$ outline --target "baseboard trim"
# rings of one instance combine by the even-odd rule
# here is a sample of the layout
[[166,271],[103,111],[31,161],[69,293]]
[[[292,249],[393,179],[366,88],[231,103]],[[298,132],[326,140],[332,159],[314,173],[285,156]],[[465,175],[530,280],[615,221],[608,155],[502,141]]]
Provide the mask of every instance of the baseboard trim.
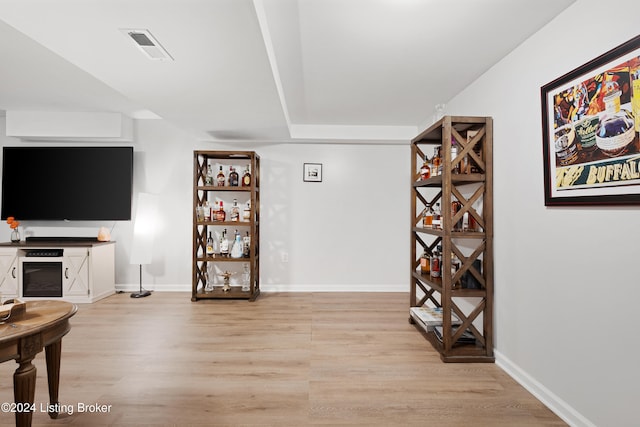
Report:
[[[331,284],[303,285],[297,284],[261,284],[261,291],[264,292],[408,292],[406,284],[376,285]],[[143,284],[142,287],[147,290],[161,292],[191,292],[191,284]],[[116,291],[121,292],[134,292],[139,290],[140,284],[116,284]]]
[[496,366],[498,366],[517,382],[527,390],[564,421],[571,426],[576,427],[598,427],[591,422],[562,399],[532,377],[509,359],[499,352],[494,350]]

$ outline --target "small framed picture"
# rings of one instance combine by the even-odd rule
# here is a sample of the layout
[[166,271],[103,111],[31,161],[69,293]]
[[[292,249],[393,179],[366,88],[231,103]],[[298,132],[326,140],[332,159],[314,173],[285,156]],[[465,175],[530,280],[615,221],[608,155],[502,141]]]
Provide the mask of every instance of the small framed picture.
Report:
[[322,164],[318,163],[304,163],[303,168],[303,182],[322,182]]

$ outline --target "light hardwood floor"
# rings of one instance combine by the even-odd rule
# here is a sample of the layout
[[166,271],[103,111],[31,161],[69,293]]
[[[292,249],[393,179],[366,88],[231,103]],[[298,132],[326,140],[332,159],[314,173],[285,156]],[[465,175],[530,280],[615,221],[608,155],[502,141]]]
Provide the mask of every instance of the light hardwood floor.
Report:
[[[118,294],[93,304],[80,305],[69,334],[63,339],[60,393],[61,404],[74,409],[74,414],[64,414],[52,421],[38,407],[48,402],[44,353],[35,358],[38,371],[34,425],[195,426],[303,426],[310,425],[343,426],[561,426],[567,425],[494,364],[445,364],[422,336],[408,321],[408,293],[264,293],[253,303],[242,300],[190,302],[190,293],[156,293],[144,299],[131,299],[128,294]],[[0,402],[13,402],[12,374],[17,366],[13,361],[0,364]],[[79,404],[111,405],[107,413],[77,412]],[[13,414],[0,413],[0,425],[13,425]]]

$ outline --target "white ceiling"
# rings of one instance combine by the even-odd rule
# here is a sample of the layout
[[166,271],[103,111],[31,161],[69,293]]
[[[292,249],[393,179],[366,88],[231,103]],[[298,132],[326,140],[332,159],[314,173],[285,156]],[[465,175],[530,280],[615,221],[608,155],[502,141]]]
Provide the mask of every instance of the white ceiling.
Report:
[[[277,141],[294,140],[405,140],[411,138],[421,124],[430,123],[435,105],[449,100],[576,0],[84,0],[0,0],[0,110],[121,112],[135,118],[158,116],[204,139]],[[147,59],[121,31],[122,27],[148,29],[168,51],[176,61],[154,61]]]

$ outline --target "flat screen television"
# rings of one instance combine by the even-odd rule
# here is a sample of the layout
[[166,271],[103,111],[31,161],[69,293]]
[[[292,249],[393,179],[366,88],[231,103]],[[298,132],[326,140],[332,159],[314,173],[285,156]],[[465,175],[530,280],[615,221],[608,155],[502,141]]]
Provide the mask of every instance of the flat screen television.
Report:
[[21,221],[30,220],[131,220],[131,213],[133,182],[133,147],[69,147],[3,147],[1,201],[1,219],[12,216]]

